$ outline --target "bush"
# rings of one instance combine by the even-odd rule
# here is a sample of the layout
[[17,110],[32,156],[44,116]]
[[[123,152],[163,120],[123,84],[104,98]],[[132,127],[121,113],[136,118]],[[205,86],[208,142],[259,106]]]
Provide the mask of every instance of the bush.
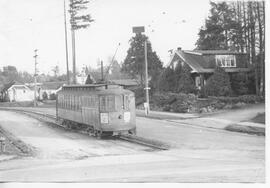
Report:
[[177,100],[172,106],[172,110],[175,112],[184,113],[188,112],[189,106],[186,102]]
[[246,77],[247,76],[243,73],[235,73],[237,74],[232,74],[231,79],[231,85],[233,92],[237,95],[243,95],[248,93],[248,87]]
[[183,113],[188,112],[190,106],[192,106],[196,101],[196,96],[192,94],[188,94],[180,93],[179,94],[173,93],[161,93],[153,95],[152,99],[152,103],[156,105],[164,111],[168,111],[179,112]]
[[173,91],[175,87],[175,80],[174,73],[173,69],[172,69],[169,67],[167,68],[162,72],[158,82],[158,87],[159,91],[164,92]]
[[264,100],[264,98],[256,95],[241,95],[243,96],[233,97],[212,97],[210,98],[215,99],[219,101],[220,102],[222,102],[228,104],[234,104],[238,103],[242,102],[240,103],[252,104],[260,102],[263,102]]
[[196,93],[196,87],[194,82],[192,78],[190,73],[191,69],[186,65],[184,63],[183,67],[179,62],[175,70],[175,75],[176,85],[175,90],[176,92],[185,93]]
[[56,100],[56,94],[54,93],[52,93],[48,96],[50,96],[49,99],[52,100]]
[[220,67],[216,67],[216,68],[213,75],[209,78],[204,88],[207,96],[228,96],[232,94],[231,86],[230,82],[230,78],[228,74]]
[[43,100],[47,100],[48,99],[48,95],[47,92],[43,92],[42,96]]

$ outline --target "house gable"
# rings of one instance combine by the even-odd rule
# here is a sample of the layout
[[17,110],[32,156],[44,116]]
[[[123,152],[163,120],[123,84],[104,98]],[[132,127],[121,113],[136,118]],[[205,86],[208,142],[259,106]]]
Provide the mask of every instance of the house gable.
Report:
[[199,50],[190,51],[186,50],[176,50],[172,56],[170,63],[169,61],[169,66],[175,67],[178,62],[184,62],[192,68],[192,72],[195,73],[209,73],[214,72],[214,70],[217,65],[221,67],[224,67],[226,72],[244,72],[249,71],[249,67],[248,69],[247,64],[246,54],[242,53],[226,51],[227,50],[205,50],[207,51]]

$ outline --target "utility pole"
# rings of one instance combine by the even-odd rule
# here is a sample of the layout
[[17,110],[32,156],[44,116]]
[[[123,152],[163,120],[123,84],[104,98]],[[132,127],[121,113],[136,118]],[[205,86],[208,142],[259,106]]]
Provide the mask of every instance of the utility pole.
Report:
[[65,39],[66,55],[66,60],[67,76],[67,83],[69,86],[70,82],[69,70],[68,55],[68,50],[67,35],[66,20],[66,7],[65,0],[64,1],[64,25],[65,29],[64,27],[65,31]]
[[[75,13],[73,9],[70,16],[71,16],[70,20],[71,18],[71,35],[72,49],[72,53],[73,69],[73,84],[76,84],[76,55],[75,50],[76,52],[75,45],[75,24],[74,26],[75,22],[75,18],[74,18],[76,13]],[[71,0],[70,3],[73,4],[74,2],[75,1]]]
[[75,46],[75,32],[73,28],[71,29],[72,37],[72,49],[73,63],[73,84],[76,84],[76,61]]
[[36,80],[37,74],[37,56],[38,58],[37,51],[39,50],[35,49],[34,51],[35,55],[33,56],[35,60],[35,64],[33,65],[35,65],[34,76],[34,85],[35,83],[34,88],[34,105],[36,108],[37,104],[36,98],[37,86],[37,78]]
[[150,88],[148,86],[148,68],[147,53],[147,40],[145,40],[144,48],[145,52],[145,82],[146,98],[146,103],[145,105],[146,115],[148,115],[150,111],[149,98],[149,90]]
[[101,59],[101,81],[104,81],[103,70],[103,61]]
[[[145,113],[145,115],[148,115],[150,111],[149,98],[149,89],[150,89],[148,85],[148,70],[147,53],[147,40],[146,38],[144,45],[145,61],[145,88],[144,88],[146,91],[146,103],[144,103]],[[141,33],[145,32],[145,30],[144,26],[136,26],[138,27],[133,27],[133,33],[137,34],[141,34]]]

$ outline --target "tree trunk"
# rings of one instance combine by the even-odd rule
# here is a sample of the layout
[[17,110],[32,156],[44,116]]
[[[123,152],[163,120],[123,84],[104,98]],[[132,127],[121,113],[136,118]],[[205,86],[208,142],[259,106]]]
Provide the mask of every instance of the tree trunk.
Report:
[[[259,28],[259,46],[260,62],[260,84],[259,89],[261,97],[262,96],[264,92],[264,50],[263,37],[262,20],[261,15],[262,17],[260,10],[260,2],[257,2],[257,16]],[[264,12],[263,13],[264,15]]]
[[249,15],[250,27],[249,25],[250,31],[250,40],[251,52],[251,56],[252,66],[254,67],[255,75],[255,81],[256,95],[259,95],[258,72],[258,66],[256,61],[256,57],[255,40],[255,21],[253,13],[253,9],[252,2],[247,2],[250,4],[248,5],[249,11]]

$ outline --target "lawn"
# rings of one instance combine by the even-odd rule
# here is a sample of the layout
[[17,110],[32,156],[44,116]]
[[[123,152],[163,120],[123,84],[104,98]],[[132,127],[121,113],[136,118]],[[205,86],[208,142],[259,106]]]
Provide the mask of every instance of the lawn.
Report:
[[257,116],[250,120],[251,122],[265,124],[265,113],[258,113]]

